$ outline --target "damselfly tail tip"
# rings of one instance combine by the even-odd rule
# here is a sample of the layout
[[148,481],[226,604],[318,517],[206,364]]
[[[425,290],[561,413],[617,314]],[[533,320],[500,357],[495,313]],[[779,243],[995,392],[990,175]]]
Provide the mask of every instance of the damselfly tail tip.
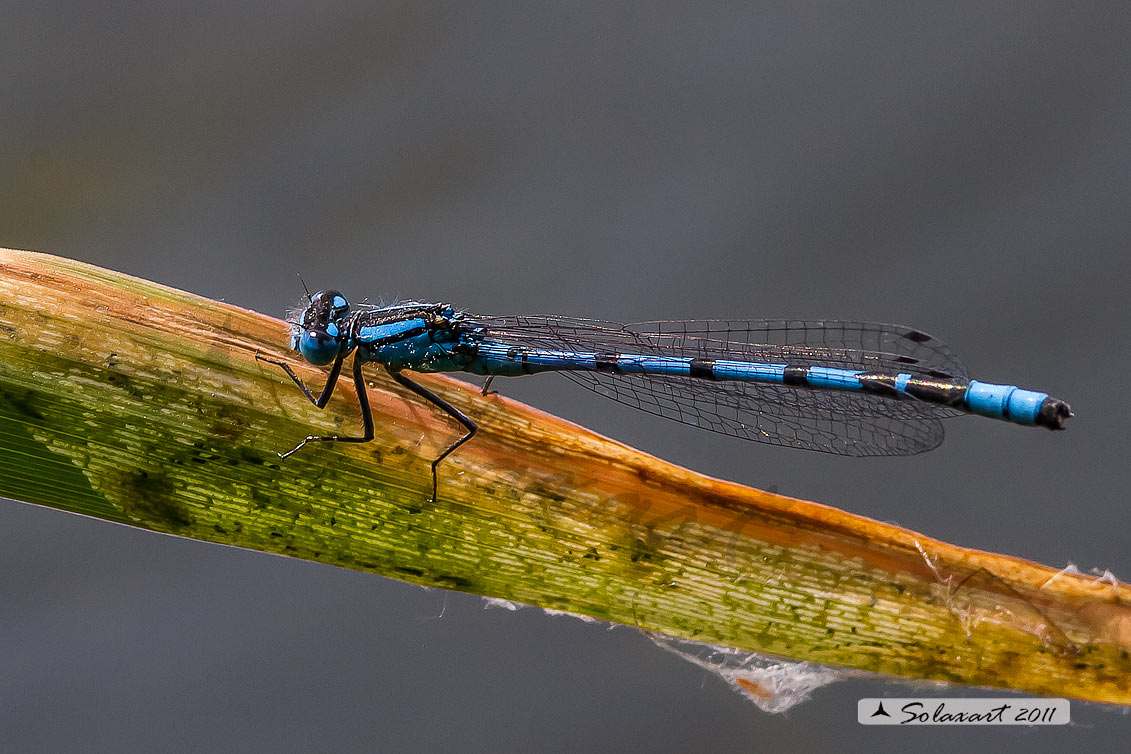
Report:
[[1050,397],[1047,397],[1042,403],[1036,416],[1036,423],[1052,430],[1063,430],[1065,422],[1070,418],[1074,416],[1069,405],[1064,401]]

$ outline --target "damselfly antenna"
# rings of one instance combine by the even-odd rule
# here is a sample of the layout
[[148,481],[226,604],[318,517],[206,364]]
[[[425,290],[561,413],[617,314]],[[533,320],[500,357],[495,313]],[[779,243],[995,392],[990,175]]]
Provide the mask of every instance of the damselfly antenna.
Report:
[[300,273],[296,274],[298,276],[306,294],[308,302],[312,301],[312,295],[309,290],[304,281]]

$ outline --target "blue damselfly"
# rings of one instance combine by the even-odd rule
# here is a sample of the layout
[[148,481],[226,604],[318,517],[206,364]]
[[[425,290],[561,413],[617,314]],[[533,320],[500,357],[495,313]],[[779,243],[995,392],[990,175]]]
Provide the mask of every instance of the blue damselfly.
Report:
[[940,419],[964,413],[1059,430],[1072,414],[1068,404],[1044,393],[969,379],[964,365],[944,344],[919,330],[895,325],[825,320],[722,320],[658,321],[630,324],[552,316],[480,316],[455,310],[450,305],[415,302],[351,307],[340,291],[316,292],[293,318],[292,346],[312,365],[332,365],[326,385],[316,398],[286,363],[256,355],[259,359],[282,367],[315,406],[326,407],[348,355],[353,354],[353,377],[360,402],[364,432],[361,436],[309,436],[281,456],[285,458],[311,442],[367,442],[374,438],[373,424],[361,368],[366,361],[383,365],[398,383],[455,418],[467,431],[432,462],[432,500],[436,496],[438,463],[477,433],[478,425],[458,409],[401,373],[464,371],[488,377],[483,393],[495,376],[515,376],[554,371],[599,394],[641,410],[731,436],[778,445],[853,456],[911,455],[937,447],[945,434]]

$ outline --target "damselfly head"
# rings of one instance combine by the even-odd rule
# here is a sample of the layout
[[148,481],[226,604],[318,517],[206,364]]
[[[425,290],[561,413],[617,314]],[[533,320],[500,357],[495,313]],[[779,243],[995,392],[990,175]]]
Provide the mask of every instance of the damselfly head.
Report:
[[298,350],[307,361],[315,365],[325,365],[331,363],[338,355],[343,345],[344,332],[342,321],[349,313],[349,304],[343,295],[335,290],[322,290],[312,296],[292,334],[292,347]]

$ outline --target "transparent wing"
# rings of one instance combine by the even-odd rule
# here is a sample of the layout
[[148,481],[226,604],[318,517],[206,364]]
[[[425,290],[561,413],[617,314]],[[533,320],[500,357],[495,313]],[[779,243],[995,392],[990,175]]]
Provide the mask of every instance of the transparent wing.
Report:
[[[482,340],[525,347],[804,365],[817,365],[954,380],[966,380],[966,367],[943,343],[919,331],[895,325],[825,320],[718,320],[645,322],[627,325],[601,321],[556,317],[517,316],[509,317],[466,317],[464,321]],[[782,385],[699,380],[685,377],[663,377],[566,370],[563,375],[589,390],[635,408],[723,434],[766,443],[854,456],[915,454],[936,447],[943,439],[942,419],[960,412],[915,400],[894,400],[864,393],[799,389]]]

